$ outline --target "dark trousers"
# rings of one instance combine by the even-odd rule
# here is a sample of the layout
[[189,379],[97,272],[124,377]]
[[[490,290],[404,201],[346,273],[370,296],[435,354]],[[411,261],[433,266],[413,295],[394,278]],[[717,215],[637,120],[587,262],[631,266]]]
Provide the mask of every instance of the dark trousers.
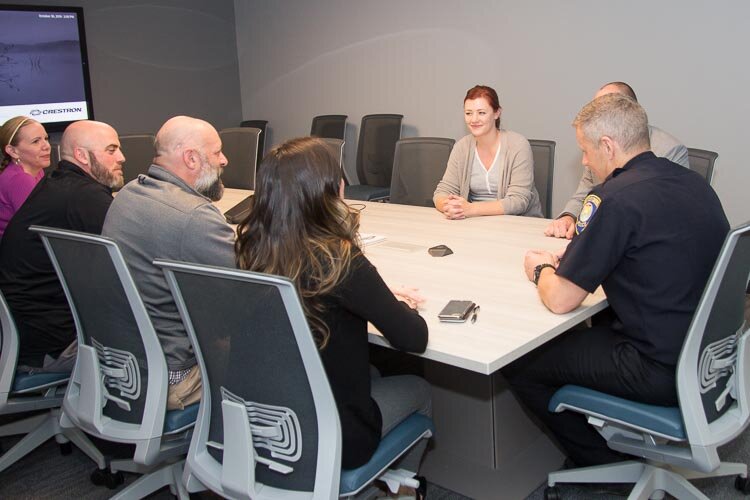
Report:
[[556,413],[548,411],[548,404],[555,391],[566,384],[579,385],[634,401],[665,406],[677,406],[675,367],[658,363],[643,355],[624,337],[606,325],[600,325],[589,329],[573,330],[540,347],[503,369],[503,373],[521,402],[548,427],[573,461],[580,466],[597,465],[622,460],[624,456],[608,448],[606,442],[581,414],[570,411]]

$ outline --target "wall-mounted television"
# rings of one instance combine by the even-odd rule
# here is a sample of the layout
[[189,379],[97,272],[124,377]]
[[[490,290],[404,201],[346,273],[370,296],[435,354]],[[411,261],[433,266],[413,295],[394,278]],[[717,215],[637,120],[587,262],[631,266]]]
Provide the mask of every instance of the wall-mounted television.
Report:
[[82,7],[8,5],[0,3],[0,125],[13,116],[22,115],[29,116],[44,124],[48,132],[60,131],[73,121],[84,119],[93,119],[93,112]]

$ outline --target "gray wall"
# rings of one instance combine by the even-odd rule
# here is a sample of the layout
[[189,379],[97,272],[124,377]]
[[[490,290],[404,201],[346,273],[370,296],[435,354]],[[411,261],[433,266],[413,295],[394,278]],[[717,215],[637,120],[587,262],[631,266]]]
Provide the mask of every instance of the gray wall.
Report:
[[152,0],[146,3],[111,0],[15,0],[11,3],[83,6],[84,14],[95,117],[114,126],[120,134],[155,132],[166,119],[177,114],[185,114],[205,119],[219,128],[238,125],[241,116],[239,80],[234,25],[234,7],[231,0]]
[[621,2],[534,0],[524,2],[501,0],[454,1],[442,0],[316,0],[234,0],[243,117],[270,120],[272,143],[307,134],[314,114],[349,114],[348,144],[345,151],[348,170],[353,173],[357,130],[361,116],[371,113],[404,113],[404,136],[444,136],[457,138],[465,134],[462,115],[462,98],[467,89],[478,82],[494,86],[500,93],[504,126],[532,138],[557,140],[554,209],[559,211],[576,186],[581,174],[580,159],[570,121],[603,82],[622,79],[632,84],[653,123],[681,139],[688,146],[719,151],[714,184],[733,225],[750,218],[748,199],[750,175],[744,155],[750,105],[744,94],[750,83],[750,67],[745,60],[750,41],[750,3],[740,0],[709,2],[674,0]]

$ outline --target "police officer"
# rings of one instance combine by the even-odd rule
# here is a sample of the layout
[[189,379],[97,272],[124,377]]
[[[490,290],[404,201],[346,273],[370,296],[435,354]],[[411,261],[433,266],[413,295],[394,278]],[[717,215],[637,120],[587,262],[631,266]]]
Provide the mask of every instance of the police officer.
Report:
[[621,456],[607,447],[604,439],[578,414],[572,412],[550,413],[546,406],[556,390],[566,384],[576,384],[635,401],[668,406],[677,405],[675,365],[690,322],[729,227],[718,196],[700,175],[651,152],[646,112],[634,99],[618,94],[606,94],[585,105],[574,121],[577,142],[583,153],[583,164],[604,182],[591,191],[576,222],[576,234],[565,251],[557,255],[535,250],[526,253],[524,265],[527,276],[537,285],[540,299],[554,313],[566,313],[578,307],[588,294],[601,285],[617,318],[611,323],[565,333],[503,370],[519,398],[551,429],[576,465],[594,465],[620,460]]

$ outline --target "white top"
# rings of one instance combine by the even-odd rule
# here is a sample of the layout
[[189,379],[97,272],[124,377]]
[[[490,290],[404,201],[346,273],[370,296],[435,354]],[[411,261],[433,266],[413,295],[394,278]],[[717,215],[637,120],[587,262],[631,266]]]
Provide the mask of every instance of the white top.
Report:
[[499,170],[498,159],[501,148],[499,144],[489,169],[482,163],[479,153],[475,146],[474,160],[472,166],[470,184],[470,201],[496,201],[497,197],[499,178]]
[[[536,248],[554,251],[568,244],[567,240],[544,237],[543,231],[550,220],[521,216],[479,217],[456,221],[449,220],[432,208],[382,203],[366,202],[361,214],[361,232],[382,235],[386,240],[365,247],[364,252],[390,286],[406,285],[416,287],[427,301],[419,310],[429,327],[429,343],[423,357],[484,374],[490,374],[605,308],[607,304],[605,295],[601,289],[586,298],[581,307],[570,313],[559,315],[551,313],[540,300],[535,286],[527,279],[523,267],[523,256],[528,249]],[[441,323],[436,316],[450,299],[474,301],[482,307],[476,323]],[[224,199],[217,204],[223,213],[241,200],[250,192],[236,189],[226,189]],[[440,244],[446,244],[455,253],[445,257],[431,257],[427,248]],[[369,341],[381,345],[388,344],[373,327]]]

